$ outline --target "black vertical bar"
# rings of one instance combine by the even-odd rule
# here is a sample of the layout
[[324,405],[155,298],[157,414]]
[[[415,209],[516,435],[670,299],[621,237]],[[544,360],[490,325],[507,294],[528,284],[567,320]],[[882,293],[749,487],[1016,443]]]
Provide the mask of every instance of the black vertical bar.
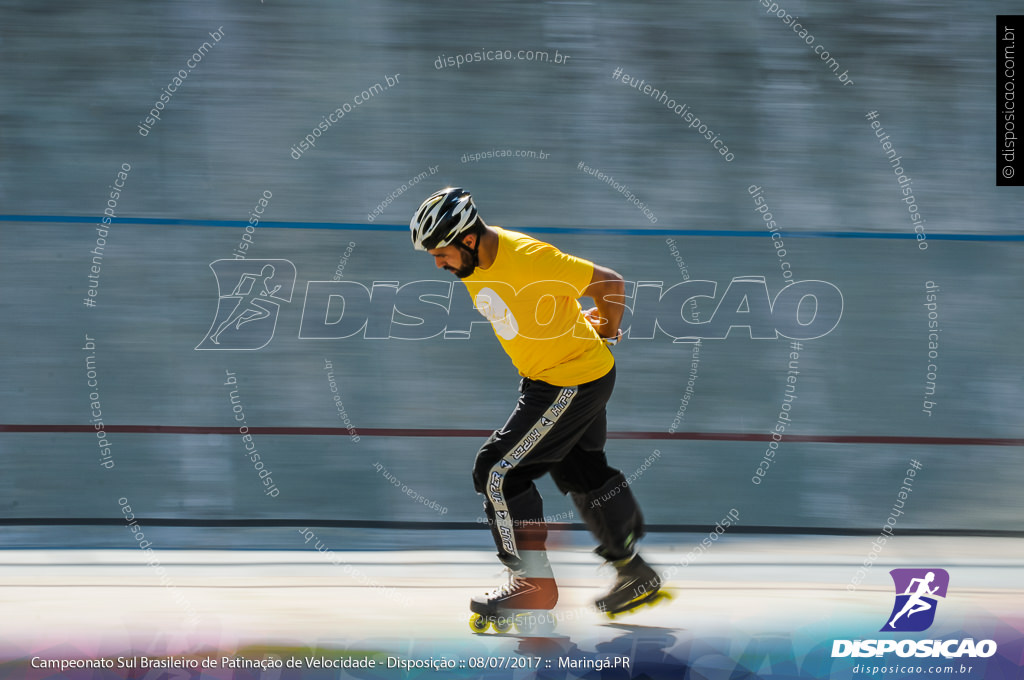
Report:
[[[1024,182],[1020,169],[1024,151],[1021,140],[1024,135],[1024,128],[1018,124],[1024,122],[1024,108],[1018,113],[1016,106],[1016,83],[1021,82],[1024,87],[1024,69],[1018,79],[1016,72],[1016,37],[1024,37],[1024,15],[997,15],[996,36],[996,186],[1021,186]],[[1017,135],[1019,129],[1023,135]]]

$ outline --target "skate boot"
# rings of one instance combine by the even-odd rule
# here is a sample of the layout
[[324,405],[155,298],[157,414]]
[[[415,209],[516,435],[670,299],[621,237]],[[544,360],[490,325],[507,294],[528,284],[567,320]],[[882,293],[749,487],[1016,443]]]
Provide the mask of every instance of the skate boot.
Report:
[[514,626],[519,633],[541,632],[553,627],[553,618],[549,611],[557,604],[558,590],[549,565],[545,577],[525,576],[525,570],[507,568],[509,576],[507,583],[489,592],[471,598],[470,609],[473,613],[470,619],[470,628],[476,633],[485,633],[491,626],[496,633],[506,633]]
[[484,633],[490,628],[499,633],[507,633],[514,625],[519,633],[541,635],[553,628],[554,618],[551,612],[558,600],[558,591],[545,546],[548,533],[546,524],[542,518],[542,500],[532,483],[529,488],[506,501],[506,509],[495,509],[490,501],[485,502],[484,508],[495,544],[498,548],[498,557],[508,570],[509,578],[506,584],[483,595],[471,598],[470,629],[476,633]]
[[658,575],[637,553],[633,556],[610,562],[617,570],[617,578],[610,592],[595,601],[598,610],[605,613],[612,619],[617,614],[630,611],[643,604],[653,604],[669,595],[660,590],[662,581]]

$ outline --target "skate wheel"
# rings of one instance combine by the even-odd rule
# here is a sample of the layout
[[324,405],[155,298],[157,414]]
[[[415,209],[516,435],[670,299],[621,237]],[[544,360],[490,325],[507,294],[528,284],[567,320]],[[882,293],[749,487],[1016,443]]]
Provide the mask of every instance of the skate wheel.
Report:
[[672,594],[664,590],[659,590],[642,599],[636,600],[629,604],[626,608],[615,611],[611,611],[603,610],[609,619],[613,620],[619,615],[633,612],[641,607],[652,607],[663,601],[669,601],[673,599]]
[[669,601],[673,600],[673,596],[671,593],[664,590],[659,590],[649,603],[649,606],[653,606],[663,600],[665,601]]
[[506,633],[512,628],[513,620],[511,617],[498,617],[492,620],[491,624],[496,633]]
[[482,633],[486,632],[490,624],[490,622],[483,616],[474,612],[469,619],[469,626],[474,633]]

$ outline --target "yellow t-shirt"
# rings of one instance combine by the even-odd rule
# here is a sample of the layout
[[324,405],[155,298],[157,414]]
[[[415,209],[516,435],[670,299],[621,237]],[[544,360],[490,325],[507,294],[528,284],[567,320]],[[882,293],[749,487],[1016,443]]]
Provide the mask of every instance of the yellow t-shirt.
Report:
[[583,315],[578,299],[591,282],[594,265],[589,261],[563,253],[553,246],[520,233],[492,227],[498,232],[499,242],[494,262],[488,269],[477,268],[472,275],[463,279],[476,309],[488,319],[501,344],[522,376],[560,386],[578,385],[605,376],[614,364],[614,358],[593,327]]

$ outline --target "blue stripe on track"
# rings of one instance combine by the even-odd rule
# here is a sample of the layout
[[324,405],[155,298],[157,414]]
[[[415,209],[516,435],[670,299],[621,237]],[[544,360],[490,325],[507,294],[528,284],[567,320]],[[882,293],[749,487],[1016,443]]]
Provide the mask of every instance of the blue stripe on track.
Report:
[[[511,229],[539,233],[606,235],[735,237],[769,237],[771,232],[754,230],[669,229],[568,227],[507,227]],[[262,221],[259,228],[316,229],[355,231],[400,232],[408,230],[408,225],[318,222],[282,221]],[[181,226],[243,228],[249,224],[244,220],[229,220],[122,217],[111,220],[113,224],[161,226]],[[787,231],[778,233],[789,238],[878,239],[915,240],[917,235],[909,232],[891,233],[887,232],[825,231]],[[78,224],[99,223],[99,217],[39,215],[0,215],[0,222],[46,223],[57,224]],[[1024,234],[994,234],[932,233],[927,235],[927,240],[944,241],[1024,242]]]

